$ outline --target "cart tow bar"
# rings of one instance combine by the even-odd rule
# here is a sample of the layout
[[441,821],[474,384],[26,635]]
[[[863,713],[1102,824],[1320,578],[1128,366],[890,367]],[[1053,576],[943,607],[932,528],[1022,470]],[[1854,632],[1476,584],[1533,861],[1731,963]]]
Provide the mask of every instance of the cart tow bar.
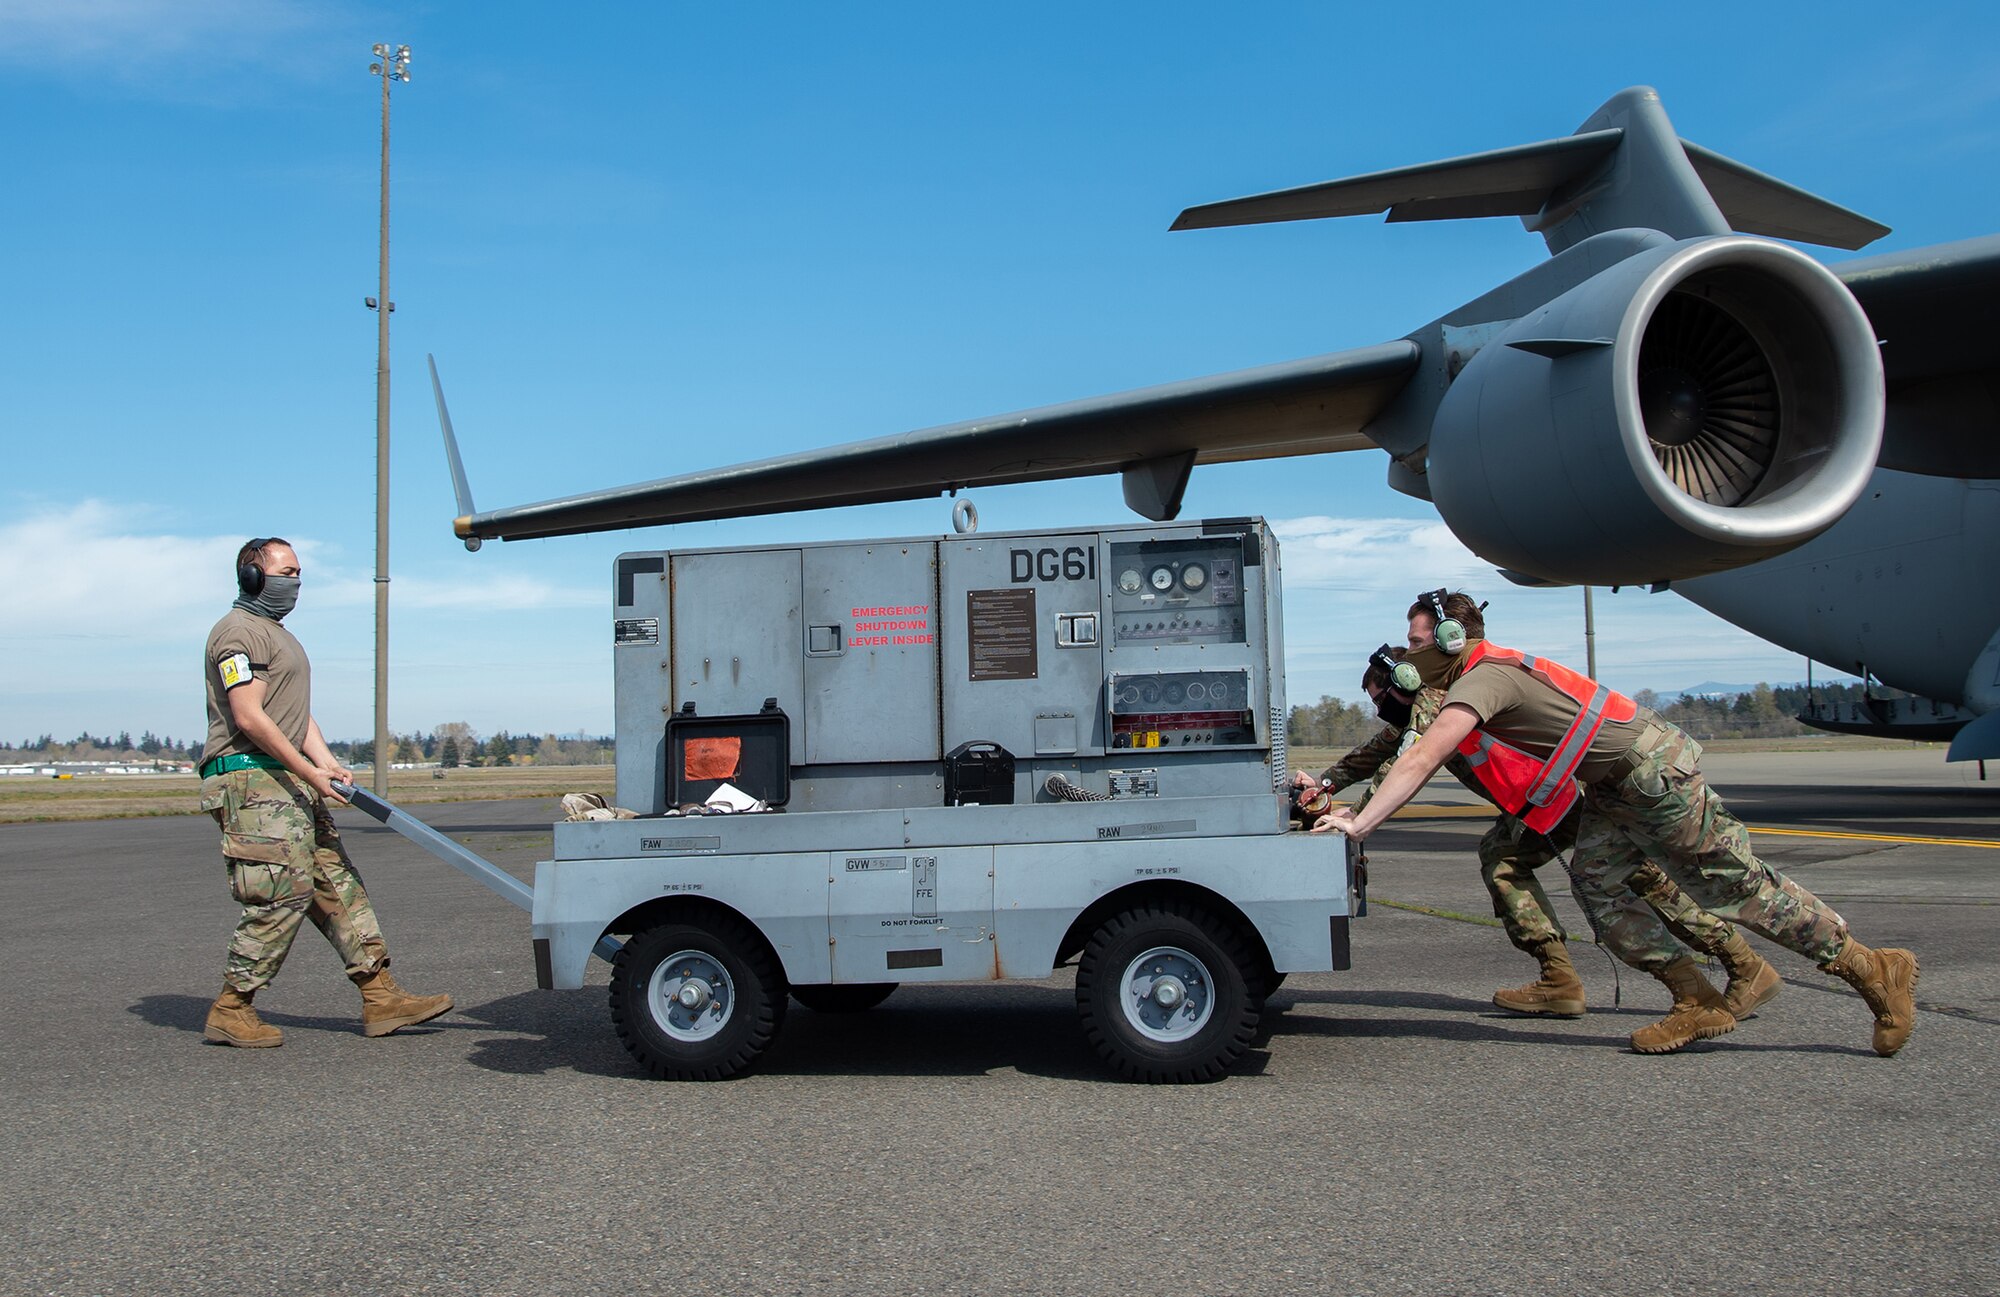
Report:
[[[399,833],[519,907],[532,913],[533,899],[532,888],[452,839],[427,825],[370,791],[334,780],[331,785],[335,792],[365,814]],[[592,953],[609,962],[615,958],[623,943],[605,935],[596,944]]]

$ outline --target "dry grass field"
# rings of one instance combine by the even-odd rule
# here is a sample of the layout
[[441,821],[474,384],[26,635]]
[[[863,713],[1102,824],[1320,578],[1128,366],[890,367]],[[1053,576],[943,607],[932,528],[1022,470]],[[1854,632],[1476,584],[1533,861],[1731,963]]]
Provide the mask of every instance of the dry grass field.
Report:
[[[19,776],[0,779],[0,823],[197,814],[200,779],[190,775],[79,776],[71,779]],[[392,771],[388,797],[401,806],[457,801],[548,797],[552,821],[559,816],[554,801],[567,792],[596,792],[610,798],[615,782],[611,766],[525,766],[451,770],[436,779],[429,770]],[[358,776],[367,785],[367,773]]]
[[[0,823],[178,815],[197,813],[199,779],[192,775],[81,776],[65,780],[23,776],[0,778]],[[525,766],[452,770],[436,779],[430,770],[392,771],[389,798],[401,806],[444,802],[548,797],[552,819],[556,817],[555,800],[567,792],[597,792],[611,799],[615,782],[611,766]],[[1816,735],[1789,739],[1717,740],[1703,746],[1717,752],[1752,751],[1788,752],[1851,749],[1862,747],[1899,748],[1945,746],[1892,740]],[[1295,746],[1288,756],[1292,769],[1319,772],[1343,755],[1342,750]]]
[[[1949,746],[1943,743],[1919,743],[1902,740],[1816,733],[1794,737],[1750,739],[1714,739],[1701,741],[1704,750],[1718,753],[1848,751],[1864,749],[1934,749],[1941,752]],[[1290,749],[1288,760],[1291,769],[1317,773],[1329,767],[1345,753],[1345,749],[1296,746]]]

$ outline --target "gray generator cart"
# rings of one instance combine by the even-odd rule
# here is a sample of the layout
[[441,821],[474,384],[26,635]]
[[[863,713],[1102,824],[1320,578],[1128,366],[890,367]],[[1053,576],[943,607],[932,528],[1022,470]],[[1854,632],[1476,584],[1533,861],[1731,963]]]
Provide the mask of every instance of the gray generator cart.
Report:
[[[663,1079],[721,1079],[749,1067],[778,1031],[790,997],[822,1013],[868,1009],[902,983],[1037,979],[1076,959],[1076,1001],[1088,1039],[1124,1077],[1186,1082],[1220,1076],[1253,1040],[1265,999],[1287,972],[1348,968],[1354,873],[1336,840],[1289,832],[1278,545],[1261,519],[1231,519],[1082,530],[625,554],[614,566],[617,802],[641,818],[557,824],[553,859],[538,865],[531,907],[539,984],[579,988],[592,952],[630,934],[615,956],[609,1003],[617,1033],[646,1070]],[[700,803],[725,783],[770,805],[771,813],[702,814]]]

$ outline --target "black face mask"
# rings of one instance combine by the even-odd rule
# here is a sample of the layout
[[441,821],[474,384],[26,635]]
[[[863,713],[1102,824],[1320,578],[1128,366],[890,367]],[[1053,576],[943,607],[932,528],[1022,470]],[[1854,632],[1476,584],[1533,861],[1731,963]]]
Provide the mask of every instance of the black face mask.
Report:
[[1384,689],[1376,698],[1377,716],[1386,723],[1399,728],[1407,728],[1412,719],[1412,701],[1392,689]]

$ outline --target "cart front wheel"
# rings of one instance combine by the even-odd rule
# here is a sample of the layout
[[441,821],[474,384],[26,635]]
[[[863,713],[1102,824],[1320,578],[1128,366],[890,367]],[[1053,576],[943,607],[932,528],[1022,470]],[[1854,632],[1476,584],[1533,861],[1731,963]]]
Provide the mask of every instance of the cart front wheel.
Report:
[[1221,1077],[1252,1043],[1262,1010],[1261,964],[1236,926],[1195,905],[1171,904],[1136,907],[1113,916],[1090,937],[1079,961],[1076,989],[1079,1013],[1087,1036],[1102,1057],[1124,1078],[1148,1082],[1202,1082]]
[[786,1009],[785,979],[761,938],[743,922],[727,915],[711,915],[669,920],[634,935],[616,956],[610,990],[611,1017],[620,1039],[646,1072],[662,1080],[722,1080],[747,1070],[775,1036]]

